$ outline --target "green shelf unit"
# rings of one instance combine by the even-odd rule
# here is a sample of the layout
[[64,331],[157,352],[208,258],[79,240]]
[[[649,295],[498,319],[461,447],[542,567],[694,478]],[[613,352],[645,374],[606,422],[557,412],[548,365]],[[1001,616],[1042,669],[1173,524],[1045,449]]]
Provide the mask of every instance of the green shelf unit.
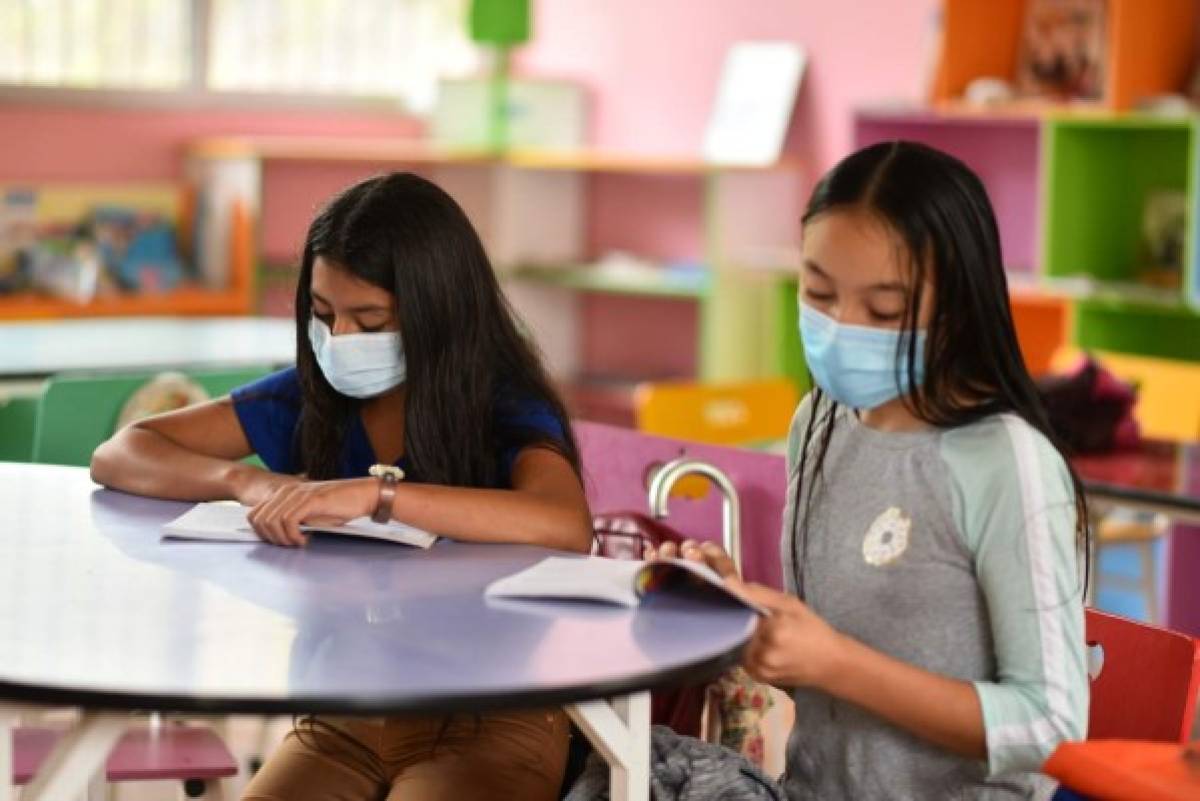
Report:
[[1077,346],[1086,350],[1107,351],[1187,361],[1200,361],[1200,313],[1179,304],[1172,306],[1111,300],[1080,300],[1075,305],[1072,338]]
[[[1045,219],[1043,245],[1043,274],[1050,279],[1081,276],[1104,282],[1137,283],[1139,267],[1145,262],[1141,241],[1142,211],[1147,196],[1156,189],[1185,191],[1194,208],[1196,126],[1191,118],[1161,118],[1131,115],[1125,116],[1069,117],[1047,119],[1043,144]],[[1185,253],[1193,254],[1194,230],[1189,230]],[[1185,273],[1190,274],[1194,267],[1186,264]]]
[[778,343],[776,352],[779,362],[776,366],[775,372],[791,379],[801,394],[806,394],[811,387],[810,378],[799,333],[798,280],[792,279],[780,282],[776,290],[776,309],[774,317],[779,329],[774,341]]

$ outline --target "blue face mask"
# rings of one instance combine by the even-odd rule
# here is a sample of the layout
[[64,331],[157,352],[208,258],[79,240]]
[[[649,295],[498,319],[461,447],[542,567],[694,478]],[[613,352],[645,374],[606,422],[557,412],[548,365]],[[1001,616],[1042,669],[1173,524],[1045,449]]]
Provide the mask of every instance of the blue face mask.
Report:
[[837,402],[858,409],[872,409],[909,392],[914,383],[918,385],[924,380],[925,331],[917,332],[915,360],[915,382],[907,368],[908,332],[842,324],[801,301],[800,306],[800,331],[808,366],[818,386]]

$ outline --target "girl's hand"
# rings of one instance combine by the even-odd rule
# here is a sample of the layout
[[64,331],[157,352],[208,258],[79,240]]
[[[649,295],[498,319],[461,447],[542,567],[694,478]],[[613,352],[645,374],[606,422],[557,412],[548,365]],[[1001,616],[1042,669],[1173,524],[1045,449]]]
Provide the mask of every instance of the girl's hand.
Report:
[[841,635],[795,596],[755,583],[744,582],[738,577],[732,560],[724,550],[714,543],[686,540],[678,545],[671,542],[665,543],[657,549],[646,548],[646,557],[683,558],[703,562],[724,578],[729,587],[769,610],[770,616],[759,620],[756,630],[743,655],[743,664],[755,679],[781,687],[822,686],[839,659],[845,641]]
[[745,583],[730,577],[729,582],[752,600],[769,610],[770,616],[760,619],[754,634],[743,655],[743,665],[754,678],[781,688],[800,687],[823,688],[837,669],[846,642],[844,637],[795,596],[755,583]]
[[690,538],[681,543],[665,542],[656,549],[648,545],[644,550],[644,558],[648,560],[656,558],[683,558],[704,563],[724,578],[737,578],[737,573],[732,559],[721,547],[711,542],[698,543]]
[[254,507],[265,501],[282,487],[299,483],[302,479],[296,476],[271,472],[240,463],[234,477],[234,498],[244,506]]
[[354,518],[370,515],[378,501],[379,483],[373,478],[313,482],[294,482],[279,487],[268,497],[253,507],[247,518],[257,534],[266,541],[283,546],[303,546],[308,540],[300,528],[301,524],[339,525]]

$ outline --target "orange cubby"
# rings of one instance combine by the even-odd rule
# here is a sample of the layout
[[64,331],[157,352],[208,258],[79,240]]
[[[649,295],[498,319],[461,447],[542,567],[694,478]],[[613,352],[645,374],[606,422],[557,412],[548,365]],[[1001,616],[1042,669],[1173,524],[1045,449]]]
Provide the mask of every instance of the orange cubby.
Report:
[[[227,258],[229,262],[228,286],[220,289],[191,285],[160,293],[130,293],[99,296],[84,304],[35,292],[0,294],[0,321],[89,317],[138,316],[210,316],[252,314],[255,301],[253,217],[242,202],[235,199],[231,208]],[[192,235],[189,216],[185,216],[181,225],[181,236],[185,240]],[[182,194],[181,206],[185,211],[191,209],[195,199],[186,191]]]
[[[1195,38],[1197,11],[1195,0],[1108,0],[1106,7],[1106,64],[1103,95],[1099,105],[1116,111],[1134,108],[1143,98],[1184,91],[1196,55]],[[990,77],[1015,80],[1028,0],[943,0],[938,60],[930,88],[931,101],[938,104],[952,104],[961,100],[968,85],[976,78]]]
[[1065,298],[1030,292],[1013,292],[1009,298],[1019,345],[1028,370],[1034,377],[1051,372],[1054,354],[1066,343],[1069,329],[1070,305]]

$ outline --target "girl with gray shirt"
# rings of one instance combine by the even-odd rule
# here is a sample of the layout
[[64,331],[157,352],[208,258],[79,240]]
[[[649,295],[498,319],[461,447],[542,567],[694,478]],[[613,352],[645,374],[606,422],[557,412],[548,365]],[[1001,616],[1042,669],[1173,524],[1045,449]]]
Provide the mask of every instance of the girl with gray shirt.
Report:
[[[791,691],[797,708],[783,782],[789,799],[1035,799],[1053,796],[1055,784],[1037,771],[1059,742],[1085,737],[1088,695],[1083,624],[1081,556],[1087,547],[1087,519],[1080,484],[1055,441],[1017,345],[994,214],[981,181],[958,160],[922,145],[894,141],[869,147],[846,158],[817,184],[804,217],[800,328],[815,387],[794,416],[788,451],[789,502],[781,540],[786,592],[747,584],[744,590],[773,613],[760,622],[743,660],[753,676]],[[688,544],[683,555],[706,560],[729,576],[733,566],[717,546]]]

